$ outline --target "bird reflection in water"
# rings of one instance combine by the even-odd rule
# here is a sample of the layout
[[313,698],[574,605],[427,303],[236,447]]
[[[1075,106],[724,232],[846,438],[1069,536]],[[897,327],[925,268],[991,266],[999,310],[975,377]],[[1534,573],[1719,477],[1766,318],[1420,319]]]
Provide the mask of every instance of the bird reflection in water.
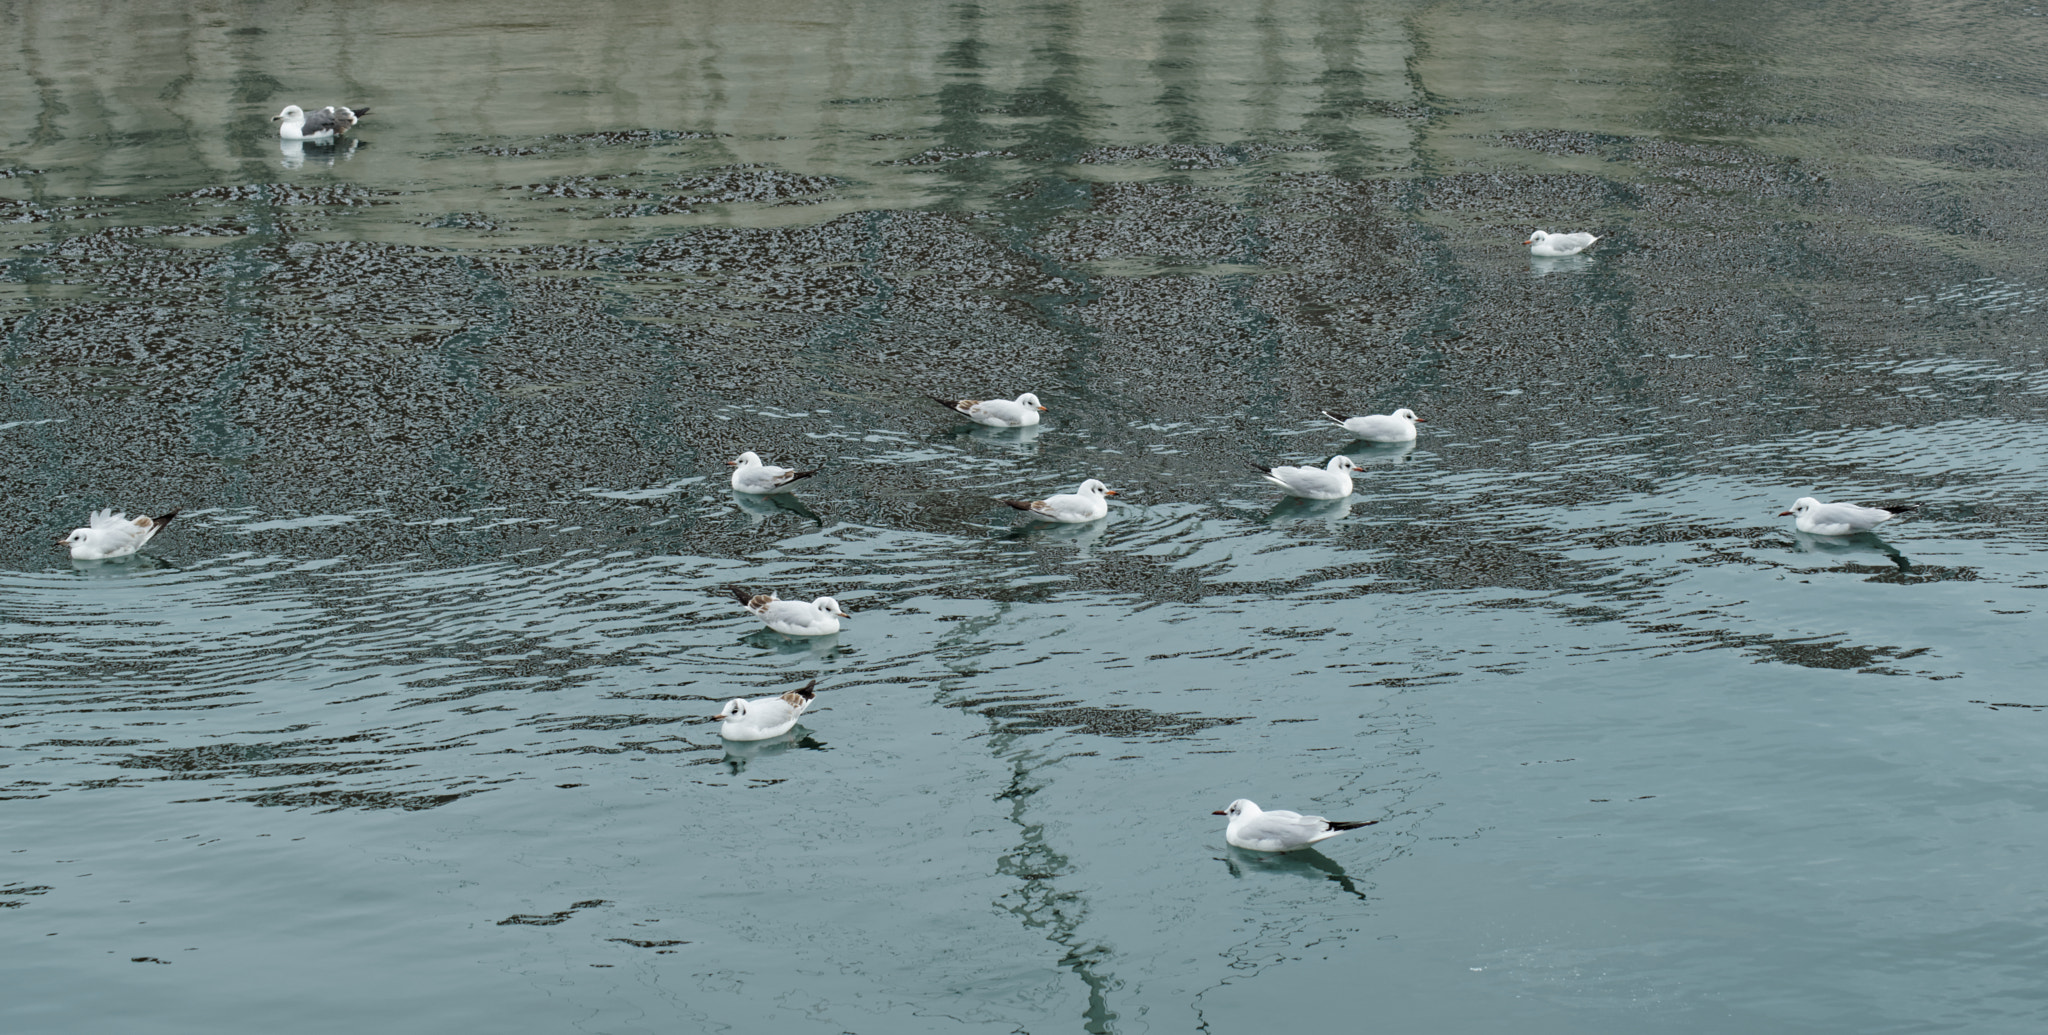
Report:
[[1263,519],[1265,523],[1270,524],[1294,521],[1335,521],[1348,515],[1352,501],[1351,497],[1332,500],[1319,500],[1290,496],[1284,498],[1267,512]]
[[725,752],[722,760],[731,775],[740,776],[751,763],[796,749],[815,750],[827,750],[826,743],[816,739],[807,728],[800,724],[790,730],[775,737],[757,741],[724,741]]
[[1417,442],[1413,440],[1390,443],[1375,442],[1359,439],[1343,447],[1341,451],[1362,468],[1376,464],[1389,465],[1405,464],[1407,456],[1417,448]]
[[814,522],[820,527],[824,526],[823,519],[800,500],[787,494],[761,495],[734,491],[731,495],[739,510],[749,518],[752,526],[757,528],[778,515],[792,515]]
[[343,138],[338,142],[313,142],[309,145],[306,141],[280,139],[281,166],[286,169],[299,169],[310,161],[314,164],[332,166],[338,162],[350,160],[363,142],[354,138]]
[[1593,266],[1595,261],[1592,256],[1584,254],[1565,256],[1532,256],[1529,261],[1532,276],[1541,277],[1553,274],[1569,274],[1585,272]]
[[1871,532],[1861,532],[1837,536],[1821,535],[1794,531],[1794,546],[1797,552],[1830,555],[1844,555],[1860,553],[1874,553],[1884,555],[1902,572],[1912,571],[1911,561],[1895,547]]
[[1329,881],[1361,901],[1370,901],[1369,897],[1343,867],[1318,850],[1311,848],[1284,853],[1258,852],[1230,846],[1226,848],[1227,855],[1220,857],[1234,878],[1242,879],[1261,874],[1288,875]]

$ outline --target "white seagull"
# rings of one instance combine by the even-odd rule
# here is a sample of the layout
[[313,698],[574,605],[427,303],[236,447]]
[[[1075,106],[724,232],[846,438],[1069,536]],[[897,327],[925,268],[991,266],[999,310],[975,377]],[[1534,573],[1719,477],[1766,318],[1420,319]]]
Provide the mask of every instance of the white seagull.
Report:
[[1032,501],[1001,499],[1002,503],[1045,520],[1067,523],[1085,523],[1105,518],[1108,512],[1107,496],[1119,495],[1116,491],[1108,489],[1102,481],[1091,478],[1081,482],[1074,493],[1052,495],[1042,500]]
[[1340,454],[1332,457],[1324,468],[1301,466],[1268,467],[1257,463],[1249,465],[1289,495],[1312,499],[1344,499],[1353,494],[1352,472],[1364,470],[1348,457]]
[[1388,415],[1369,415],[1344,417],[1326,410],[1321,413],[1360,439],[1375,442],[1408,442],[1417,438],[1416,424],[1425,422],[1410,409],[1401,408]]
[[727,464],[736,468],[731,477],[731,487],[737,491],[761,495],[786,492],[791,484],[797,480],[815,475],[817,471],[800,471],[764,464],[756,453],[749,450]]
[[740,587],[731,587],[731,593],[748,610],[763,620],[770,630],[786,635],[802,637],[831,635],[839,631],[841,618],[850,618],[830,596],[820,597],[809,603],[798,601],[781,601],[774,593],[752,594]]
[[1919,505],[1900,505],[1887,508],[1868,507],[1844,503],[1823,503],[1812,497],[1801,497],[1790,508],[1777,516],[1796,516],[1795,526],[1799,531],[1821,535],[1844,535],[1871,530],[1891,519],[1918,510]]
[[140,516],[130,521],[123,513],[107,508],[92,513],[87,527],[75,529],[67,538],[56,541],[56,545],[68,547],[73,560],[101,560],[126,556],[136,552],[172,521],[180,511],[176,509],[158,517]]
[[279,137],[286,140],[323,141],[332,140],[345,133],[370,112],[368,108],[356,109],[333,105],[308,113],[296,105],[288,105],[271,121],[280,122]]
[[1601,238],[1586,232],[1551,234],[1542,230],[1534,230],[1523,243],[1530,246],[1531,255],[1552,257],[1574,255],[1589,247]]
[[1047,411],[1035,394],[1027,392],[1013,400],[951,400],[940,397],[931,397],[937,402],[983,425],[1003,428],[1034,426],[1040,423],[1040,413]]
[[750,702],[742,698],[735,698],[726,703],[721,712],[705,721],[722,721],[719,734],[729,741],[756,741],[772,738],[790,730],[815,697],[816,679],[808,684],[775,697],[760,698]]
[[1330,821],[1320,816],[1307,816],[1288,810],[1264,811],[1251,800],[1237,799],[1225,810],[1217,810],[1213,815],[1229,816],[1225,840],[1232,846],[1251,850],[1271,852],[1288,852],[1305,848],[1345,831],[1375,824],[1380,821]]

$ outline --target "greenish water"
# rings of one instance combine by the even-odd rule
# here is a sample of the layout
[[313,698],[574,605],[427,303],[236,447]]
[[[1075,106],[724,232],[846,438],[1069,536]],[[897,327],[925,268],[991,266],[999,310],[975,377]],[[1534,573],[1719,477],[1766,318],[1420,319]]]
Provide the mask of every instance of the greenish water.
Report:
[[[8,1031],[1265,1032],[1318,1026],[1449,1032],[2038,1032],[2044,1019],[2048,492],[2042,200],[2048,148],[2043,9],[2003,4],[875,4],[455,5],[0,7],[0,503],[12,531],[0,546],[0,1025]],[[1284,858],[1227,848],[1216,810],[1235,798],[1378,824]],[[49,543],[103,506],[182,515],[140,558],[75,565]],[[726,746],[704,721],[727,697],[775,693],[817,676],[819,700],[790,739]],[[839,598],[854,618],[821,642],[766,634],[729,600],[729,585]],[[1879,537],[1807,537],[1775,514],[1800,496],[1923,504]],[[1245,464],[1318,462],[1341,450],[1368,468],[1347,504],[1282,503]],[[1122,493],[1102,524],[1036,527],[992,498],[1041,497],[1094,475]],[[281,147],[268,118],[286,103],[371,107],[353,142]],[[963,427],[931,400],[1033,391],[1050,409],[1036,432]],[[822,473],[775,502],[728,493],[724,461],[744,449]],[[1413,448],[1357,444],[1316,413],[1402,407],[1428,420]],[[1586,257],[1537,261],[1518,244],[1532,227],[1606,234]]]

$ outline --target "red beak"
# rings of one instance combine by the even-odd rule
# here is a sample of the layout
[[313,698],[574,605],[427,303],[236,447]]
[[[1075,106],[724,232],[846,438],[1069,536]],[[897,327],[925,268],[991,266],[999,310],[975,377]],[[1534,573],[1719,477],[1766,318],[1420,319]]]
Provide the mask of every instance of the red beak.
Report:
[[1212,815],[1228,815],[1227,810],[1217,810],[1213,812],[1212,811]]

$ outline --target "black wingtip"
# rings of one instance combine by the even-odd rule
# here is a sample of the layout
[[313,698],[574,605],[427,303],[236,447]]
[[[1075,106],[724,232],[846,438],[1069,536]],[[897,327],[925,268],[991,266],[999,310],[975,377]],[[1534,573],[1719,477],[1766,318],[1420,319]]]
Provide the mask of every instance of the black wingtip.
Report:
[[806,701],[813,700],[815,696],[816,679],[814,678],[804,686],[793,691]]
[[942,397],[931,396],[926,397],[951,410],[958,410],[958,400],[949,400]]
[[172,521],[181,511],[183,507],[178,507],[160,516],[152,518],[153,523],[160,531]]
[[365,108],[356,109],[351,108],[357,120],[368,117],[371,113],[371,109]]
[[1370,821],[1335,821],[1327,823],[1330,829],[1339,831],[1354,829],[1377,824],[1380,820]]
[[753,597],[748,591],[739,587],[736,586],[728,588],[733,597],[744,606],[749,605]]
[[1327,410],[1318,411],[1327,418],[1341,426],[1350,418],[1342,416]]
[[797,471],[791,472],[790,477],[791,481],[797,480],[814,476],[818,473],[815,469],[807,471]]
[[1921,509],[1921,504],[1903,504],[1891,505],[1882,505],[1880,509],[1886,510],[1894,516],[1901,516],[1913,513]]
[[1255,463],[1247,462],[1247,466],[1253,470],[1263,474],[1270,474],[1273,468]]

